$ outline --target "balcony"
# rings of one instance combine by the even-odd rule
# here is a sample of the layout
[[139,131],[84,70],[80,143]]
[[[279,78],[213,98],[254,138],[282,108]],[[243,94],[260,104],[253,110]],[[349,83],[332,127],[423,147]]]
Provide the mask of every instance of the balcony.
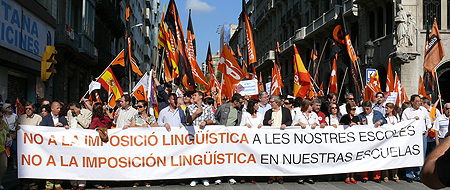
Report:
[[149,45],[148,44],[144,44],[142,45],[143,47],[142,46],[143,51],[144,59],[150,59],[150,54],[151,54]]
[[93,39],[92,41],[87,35],[83,34],[79,34],[80,36],[80,43],[78,47],[78,51],[83,54],[84,54],[91,58],[94,58],[95,50]]
[[91,39],[87,37],[87,35],[73,31],[73,36],[70,36],[68,32],[68,28],[66,24],[58,25],[57,24],[56,32],[56,36],[55,45],[64,46],[71,49],[75,52],[77,53],[81,53],[85,55],[90,59],[94,59],[95,50],[94,43]]
[[150,26],[146,25],[148,26],[146,26],[143,28],[144,32],[143,32],[145,43],[148,44],[150,43],[150,39],[151,33]]
[[151,10],[150,8],[146,8],[144,17],[145,21],[145,25],[149,26],[151,22]]
[[[313,36],[319,33],[323,33],[328,34],[327,30],[334,26],[334,20],[336,20],[339,14],[342,7],[344,11],[344,15],[347,17],[351,15],[357,16],[357,9],[358,9],[357,5],[353,3],[355,0],[347,0],[343,6],[337,5],[331,9],[324,13],[315,20],[305,27],[300,28],[296,31],[294,36],[291,37],[280,45],[280,53],[290,48],[294,42],[296,43],[304,39],[313,38]],[[283,20],[283,15],[282,20]]]
[[275,60],[275,51],[273,50],[268,50],[270,51],[266,52],[264,56],[259,59],[258,60],[256,65],[254,66],[257,68],[263,66],[266,62],[273,63],[271,62]]

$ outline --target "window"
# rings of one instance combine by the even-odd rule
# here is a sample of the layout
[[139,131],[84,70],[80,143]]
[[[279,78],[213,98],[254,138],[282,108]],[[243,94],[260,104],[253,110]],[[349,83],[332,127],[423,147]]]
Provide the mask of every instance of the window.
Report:
[[386,35],[389,35],[393,33],[393,3],[391,2],[387,2],[386,7],[386,18],[385,16],[386,20]]
[[[375,25],[373,24],[369,24],[369,35],[371,40],[375,40],[376,39],[375,36]],[[369,23],[375,23],[375,14],[372,12],[370,12],[369,15]]]
[[437,23],[439,28],[441,28],[441,1],[439,0],[423,0],[423,29],[426,29],[427,27],[427,19],[428,21],[428,25],[431,30],[431,26],[432,28],[434,18],[436,18]]
[[383,14],[383,10],[380,6],[377,10],[377,38],[383,37],[384,35],[384,29]]

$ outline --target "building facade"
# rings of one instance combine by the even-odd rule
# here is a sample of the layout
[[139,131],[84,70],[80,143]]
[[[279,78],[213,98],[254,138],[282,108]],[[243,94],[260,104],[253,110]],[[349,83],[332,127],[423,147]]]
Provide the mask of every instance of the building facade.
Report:
[[53,46],[55,43],[55,31],[57,27],[57,5],[57,0],[38,0],[34,1],[24,0],[2,0],[0,6],[0,41],[0,91],[3,101],[8,101],[14,103],[16,98],[34,101],[45,96],[46,92],[45,84],[41,82],[40,75],[42,55],[47,45]]
[[[298,49],[306,68],[312,70],[310,55],[315,43],[320,61],[318,86],[323,82],[325,92],[327,88],[331,69],[330,53],[331,49],[329,37],[340,12],[342,11],[346,22],[346,27],[359,58],[359,65],[364,86],[366,82],[366,69],[378,69],[382,90],[386,89],[385,85],[388,61],[391,57],[392,68],[399,76],[408,96],[417,93],[419,76],[423,74],[423,60],[425,46],[426,20],[430,20],[429,24],[432,25],[432,18],[436,17],[438,22],[442,39],[446,50],[450,48],[447,44],[448,29],[450,22],[448,18],[450,2],[441,0],[404,0],[400,1],[386,0],[371,1],[367,0],[322,0],[318,1],[304,0],[249,0],[246,5],[248,14],[253,26],[253,32],[258,62],[256,67],[257,73],[262,72],[264,83],[271,81],[271,70],[275,56],[276,42],[280,43],[280,59],[284,83],[283,94],[292,94],[293,84],[293,43]],[[338,86],[344,85],[342,92],[348,92],[349,81],[348,76],[344,79],[346,67],[341,56],[349,56],[340,54],[338,60]],[[448,59],[446,55],[437,68],[437,75],[441,84],[450,78]],[[239,26],[237,31],[230,41],[230,45],[236,43],[244,50],[242,37],[242,18],[240,18]],[[407,35],[409,42],[399,39],[398,24],[406,24],[407,28],[401,35]],[[440,88],[443,98],[449,100],[450,94],[446,89]]]

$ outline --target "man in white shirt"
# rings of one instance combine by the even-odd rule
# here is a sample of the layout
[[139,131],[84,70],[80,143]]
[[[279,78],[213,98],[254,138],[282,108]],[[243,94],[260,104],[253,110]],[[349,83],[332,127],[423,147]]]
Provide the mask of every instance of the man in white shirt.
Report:
[[[431,122],[431,120],[428,112],[425,107],[420,106],[422,100],[421,99],[417,94],[413,94],[415,95],[412,95],[410,100],[412,105],[411,107],[405,109],[402,115],[402,121],[413,119],[419,120],[424,122],[425,123],[424,127],[421,131],[423,135],[423,153],[425,157],[427,146],[428,129],[432,127]],[[413,180],[419,180],[420,182],[420,178],[419,175],[422,168],[422,167],[417,168],[406,168],[406,172],[407,182],[413,183]],[[415,175],[415,171],[417,171],[417,175]]]
[[131,122],[132,117],[138,113],[138,111],[131,106],[131,97],[127,94],[126,94],[121,97],[120,102],[121,107],[117,110],[115,115],[114,118],[114,124],[116,125],[116,129],[117,128],[127,129],[129,126]]

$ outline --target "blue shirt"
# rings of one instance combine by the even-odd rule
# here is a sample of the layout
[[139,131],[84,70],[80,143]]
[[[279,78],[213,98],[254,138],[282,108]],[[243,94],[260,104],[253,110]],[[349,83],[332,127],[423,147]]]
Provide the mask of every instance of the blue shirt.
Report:
[[176,108],[173,112],[170,108],[170,106],[167,106],[167,107],[163,109],[159,112],[159,116],[157,122],[159,126],[164,126],[166,122],[167,123],[172,127],[178,127],[183,126],[181,120],[179,111],[181,110],[180,108]]
[[258,108],[257,113],[259,113],[263,115],[264,116],[266,111],[272,108],[270,104],[266,104],[266,105],[264,108],[260,103],[259,105],[259,110]]

